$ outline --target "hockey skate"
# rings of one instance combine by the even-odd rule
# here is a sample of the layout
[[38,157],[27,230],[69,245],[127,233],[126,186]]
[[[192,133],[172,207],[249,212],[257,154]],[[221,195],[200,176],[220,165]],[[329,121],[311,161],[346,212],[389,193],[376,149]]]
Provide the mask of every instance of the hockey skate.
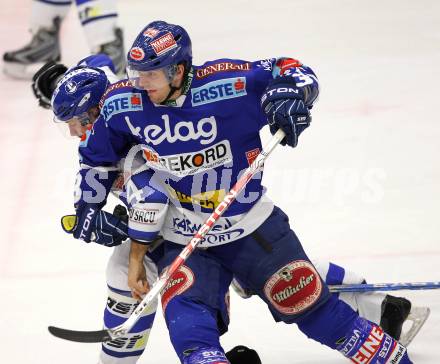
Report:
[[122,29],[116,27],[114,31],[116,37],[113,41],[101,45],[96,51],[96,53],[103,53],[108,55],[111,59],[115,67],[116,73],[121,76],[125,71],[126,64],[125,63],[125,59],[126,55],[125,54],[124,47],[123,34]]
[[53,26],[50,28],[40,28],[33,36],[30,43],[19,49],[18,50],[4,53],[3,57],[4,65],[4,73],[14,78],[30,80],[37,70],[45,63],[49,61],[60,61],[59,31],[60,25],[60,18],[56,17],[53,21]]
[[410,301],[404,298],[387,295],[382,304],[382,310],[380,326],[390,335],[405,346],[408,346],[423,326],[430,313],[430,309],[426,307],[413,307]]

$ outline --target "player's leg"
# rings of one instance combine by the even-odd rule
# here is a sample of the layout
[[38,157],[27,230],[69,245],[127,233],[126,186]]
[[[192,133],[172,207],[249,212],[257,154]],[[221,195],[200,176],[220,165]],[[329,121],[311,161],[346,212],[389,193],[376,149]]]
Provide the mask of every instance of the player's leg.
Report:
[[[413,307],[410,301],[402,297],[397,297],[379,292],[371,292],[369,293],[343,293],[339,294],[339,298],[348,304],[363,317],[381,326],[384,331],[406,346],[410,343],[423,325],[429,315],[430,311],[428,307]],[[315,261],[314,263],[319,273],[328,285],[337,284],[360,284],[366,282],[364,278],[333,263]],[[410,324],[402,334],[403,323],[407,320]]]
[[[423,325],[429,315],[430,311],[428,307],[413,307],[410,301],[402,297],[397,297],[379,292],[370,292],[366,293],[344,293],[338,294],[340,299],[348,304],[363,317],[381,326],[384,331],[403,344],[407,346],[415,336]],[[359,284],[366,283],[366,279],[333,263],[318,261],[313,262],[319,273],[327,285],[352,284]],[[410,324],[402,334],[402,330],[403,324],[407,319]]]
[[[185,263],[171,278],[162,295],[161,302],[171,341],[182,364],[212,363],[225,364],[229,363],[218,338],[227,330],[229,319],[227,306],[229,302],[228,288],[232,278],[231,273],[225,270],[203,250],[196,250]],[[159,264],[159,268],[163,269],[170,264],[183,247],[169,242],[165,242],[165,258]]]
[[31,28],[32,38],[30,42],[23,47],[12,51],[7,52],[3,55],[4,65],[4,72],[12,77],[26,79],[31,79],[34,73],[45,63],[51,60],[56,61],[60,61],[59,30],[61,21],[66,15],[70,7],[72,1],[68,0],[32,0],[31,19]]
[[118,17],[117,4],[116,0],[75,0],[77,5],[78,15],[81,23],[84,29],[91,53],[104,53],[110,56],[115,66],[116,72],[119,73],[125,69],[125,54],[123,42],[123,34],[121,29],[117,27],[117,21]]
[[[131,297],[131,292],[127,284],[128,260],[130,245],[129,243],[123,243],[122,245],[115,247],[107,266],[107,274],[108,296],[107,303],[104,314],[104,327],[109,328],[117,326],[126,320],[134,310],[138,303],[135,299]],[[100,364],[132,364],[136,363],[146,347],[156,311],[157,301],[143,315],[127,337],[123,339],[118,339],[102,344],[102,349],[100,355]],[[147,272],[149,284],[152,285],[157,277],[157,269],[155,265],[147,255],[144,262]]]
[[380,327],[361,317],[348,305],[335,296],[330,294],[326,285],[305,253],[297,237],[290,229],[287,216],[279,209],[275,208],[270,217],[251,235],[232,243],[210,249],[244,284],[254,290],[267,304],[275,320],[290,323],[297,323],[299,328],[309,337],[341,353],[355,362],[368,362],[373,361],[378,364],[400,363],[405,364],[411,363],[404,347],[380,329]]
[[[340,299],[346,303],[361,316],[375,323],[380,325],[383,330],[404,345],[408,346],[424,324],[430,313],[429,307],[413,307],[410,301],[402,297],[397,297],[379,292],[367,292],[361,293],[355,292],[351,293],[335,293]],[[359,284],[366,283],[364,278],[333,263],[320,261],[313,261],[314,266],[327,285],[354,284]],[[235,277],[231,285],[238,295],[245,299],[251,297],[254,293]],[[411,324],[402,332],[403,324],[407,321]]]

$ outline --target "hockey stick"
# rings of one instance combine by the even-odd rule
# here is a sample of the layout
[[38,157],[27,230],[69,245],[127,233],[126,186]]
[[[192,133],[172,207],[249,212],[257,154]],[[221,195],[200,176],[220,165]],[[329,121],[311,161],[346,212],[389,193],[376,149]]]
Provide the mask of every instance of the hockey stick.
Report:
[[71,341],[95,343],[96,342],[103,342],[126,336],[136,323],[145,309],[149,307],[166,285],[169,279],[182,265],[195,249],[217,221],[245,187],[249,181],[262,167],[266,159],[285,136],[285,133],[279,129],[243,174],[221,202],[181,252],[177,258],[172,262],[168,269],[163,272],[158,280],[153,286],[127,320],[122,324],[114,328],[110,329],[95,331],[79,331],[63,329],[51,326],[48,327],[50,333],[57,337]]
[[425,282],[403,283],[387,283],[365,284],[354,284],[332,285],[329,286],[330,292],[334,293],[339,292],[358,292],[360,293],[365,292],[384,291],[407,290],[425,290],[440,289],[440,281],[435,281],[433,282]]

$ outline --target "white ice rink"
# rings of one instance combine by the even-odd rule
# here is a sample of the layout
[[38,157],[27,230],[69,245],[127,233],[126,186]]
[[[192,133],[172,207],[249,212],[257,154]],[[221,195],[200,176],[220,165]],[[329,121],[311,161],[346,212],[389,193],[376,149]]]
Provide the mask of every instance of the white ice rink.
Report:
[[[302,135],[298,149],[278,148],[267,163],[264,181],[273,200],[287,212],[294,228],[311,257],[332,261],[364,275],[371,282],[425,281],[440,280],[439,214],[440,206],[440,115],[440,4],[438,0],[414,1],[409,0],[361,1],[337,0],[286,1],[202,0],[173,1],[120,0],[120,23],[124,28],[127,48],[144,24],[159,18],[184,25],[192,36],[195,64],[224,56],[253,60],[284,55],[293,56],[314,67],[322,86],[320,100],[313,111],[313,125]],[[52,122],[50,112],[40,109],[32,95],[29,82],[11,80],[0,74],[0,100],[1,190],[3,195],[0,220],[0,364],[96,364],[99,345],[77,344],[53,338],[46,329],[50,324],[73,329],[99,329],[106,296],[104,270],[110,249],[73,240],[62,231],[59,222],[61,215],[72,212],[72,190],[77,160],[75,140],[66,140]],[[257,298],[244,301],[234,294],[232,298],[232,323],[222,342],[226,349],[241,343],[259,350],[264,364],[333,364],[348,362],[338,354],[306,338],[293,326],[273,323],[269,313]],[[416,364],[440,364],[440,295],[438,291],[400,292],[416,304],[431,306],[431,316],[408,350]],[[29,0],[1,0],[0,23],[1,53],[17,48],[28,41]],[[146,352],[139,363],[170,364],[178,362],[169,341],[162,316],[159,312]],[[70,66],[88,51],[74,8],[62,28],[63,61]]]

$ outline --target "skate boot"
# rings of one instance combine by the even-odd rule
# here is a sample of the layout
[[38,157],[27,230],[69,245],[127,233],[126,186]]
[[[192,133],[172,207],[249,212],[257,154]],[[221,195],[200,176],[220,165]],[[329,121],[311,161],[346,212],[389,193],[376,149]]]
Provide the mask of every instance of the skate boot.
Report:
[[60,61],[59,31],[60,23],[60,18],[56,17],[53,21],[53,26],[50,28],[40,28],[33,36],[30,43],[19,49],[18,50],[4,53],[3,57],[4,65],[4,73],[14,78],[23,79],[32,79],[32,77],[39,68],[48,61]]
[[96,53],[103,53],[108,55],[112,60],[115,67],[116,73],[121,76],[125,73],[126,62],[125,61],[126,56],[125,53],[124,48],[123,33],[121,28],[115,28],[115,33],[116,39],[108,43],[103,44],[97,49]]
[[[430,313],[429,307],[413,307],[410,301],[404,298],[387,295],[382,303],[381,320],[380,325],[384,331],[407,347],[417,334],[427,319]],[[408,329],[404,328],[404,323],[406,322],[410,325]]]

